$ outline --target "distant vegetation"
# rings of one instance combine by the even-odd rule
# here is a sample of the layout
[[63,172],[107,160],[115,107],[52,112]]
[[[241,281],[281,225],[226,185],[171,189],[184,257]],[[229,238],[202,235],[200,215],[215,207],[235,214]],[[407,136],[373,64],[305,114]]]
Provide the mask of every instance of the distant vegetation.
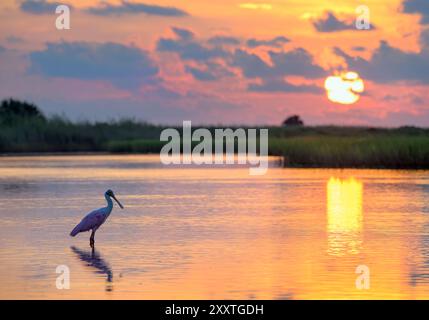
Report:
[[13,124],[16,120],[23,119],[36,119],[42,121],[46,120],[44,116],[40,110],[33,104],[12,99],[7,100],[2,100],[0,107],[0,119],[3,124],[9,125]]
[[297,115],[294,115],[289,117],[283,121],[283,126],[303,126],[304,124],[303,120]]
[[[157,126],[130,120],[123,120],[112,122],[83,122],[75,123],[61,116],[45,117],[33,104],[12,100],[1,102],[0,111],[0,153],[59,152],[103,152],[115,151],[121,141],[131,142],[144,139],[151,143],[156,140],[160,146],[159,135],[162,128]],[[151,149],[146,151],[157,152]]]
[[[324,126],[320,127],[306,127],[299,124],[301,120],[298,116],[292,120],[297,125],[287,125],[269,128],[269,151],[271,155],[284,156],[285,166],[304,167],[340,167],[375,168],[429,168],[429,129],[410,127],[404,127],[393,129]],[[2,101],[0,108],[0,153],[65,152],[99,152],[122,153],[158,153],[165,142],[158,141],[163,127],[131,120],[122,120],[110,122],[72,122],[60,116],[46,117],[34,104],[13,100]]]
[[305,127],[294,130],[290,128],[277,131],[273,128],[270,133],[269,148],[272,155],[283,155],[285,166],[300,167],[361,168],[389,168],[393,169],[400,168],[406,169],[429,168],[429,130],[411,127],[405,127],[394,129],[362,128],[353,127]]

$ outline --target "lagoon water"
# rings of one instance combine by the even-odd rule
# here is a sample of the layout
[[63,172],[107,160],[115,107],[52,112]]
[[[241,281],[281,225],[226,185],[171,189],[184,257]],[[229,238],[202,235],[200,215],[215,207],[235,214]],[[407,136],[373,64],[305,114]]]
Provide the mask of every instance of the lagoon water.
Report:
[[[71,156],[0,157],[0,299],[92,299],[325,299],[334,298],[429,299],[429,171],[420,171],[301,169],[283,169],[273,158],[266,176],[250,176],[247,167],[167,167],[159,164],[159,156],[143,155],[133,156],[87,155]],[[115,207],[110,217],[96,234],[96,250],[92,252],[89,246],[89,233],[80,234],[75,238],[69,237],[69,232],[87,212],[105,205],[103,192],[111,187],[125,206],[125,211]],[[70,289],[56,289],[57,267],[64,265],[70,270]],[[358,266],[368,266],[369,276],[356,284]],[[361,283],[369,284],[369,289],[359,289]]]

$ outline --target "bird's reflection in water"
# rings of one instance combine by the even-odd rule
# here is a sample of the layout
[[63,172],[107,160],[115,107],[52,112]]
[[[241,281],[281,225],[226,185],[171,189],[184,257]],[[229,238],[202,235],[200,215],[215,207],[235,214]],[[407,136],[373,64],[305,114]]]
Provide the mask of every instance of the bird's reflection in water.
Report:
[[85,262],[86,265],[95,269],[94,271],[99,274],[103,274],[107,275],[106,291],[113,291],[113,274],[111,269],[109,265],[101,256],[93,246],[92,251],[82,250],[72,246],[71,249],[78,257],[81,261]]

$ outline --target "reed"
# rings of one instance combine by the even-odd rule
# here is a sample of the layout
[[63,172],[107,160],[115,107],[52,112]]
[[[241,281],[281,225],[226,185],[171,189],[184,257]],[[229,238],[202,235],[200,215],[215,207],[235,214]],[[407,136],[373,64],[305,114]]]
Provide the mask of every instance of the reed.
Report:
[[[284,157],[286,166],[311,167],[327,167],[340,168],[344,167],[365,168],[429,168],[429,129],[425,129],[410,127],[404,127],[393,129],[353,127],[322,126],[324,127],[269,127],[269,154]],[[72,122],[62,117],[55,116],[50,118],[36,117],[21,118],[0,123],[0,153],[61,152],[100,152],[123,153],[158,153],[161,149],[165,142],[159,141],[160,132],[166,127],[130,120],[125,120],[106,122]],[[215,127],[208,128],[213,131]]]

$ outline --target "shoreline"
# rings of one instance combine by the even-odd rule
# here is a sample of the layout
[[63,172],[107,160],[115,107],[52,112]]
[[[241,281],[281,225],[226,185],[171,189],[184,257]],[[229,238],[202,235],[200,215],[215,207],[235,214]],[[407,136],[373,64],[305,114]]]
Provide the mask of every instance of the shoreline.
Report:
[[58,156],[77,155],[75,156],[82,155],[103,155],[116,154],[111,152],[103,151],[82,152],[80,151],[72,151],[68,152],[12,152],[0,153],[0,157],[28,157],[35,156],[33,157],[40,156]]
[[[408,170],[420,170],[429,169],[429,129],[410,127],[392,129],[356,127],[320,126],[312,127],[300,126],[287,127],[269,127],[267,144],[268,155],[282,157],[283,161],[282,166],[290,168],[389,169]],[[127,122],[99,124],[69,123],[54,119],[39,123],[34,120],[27,122],[16,122],[12,126],[0,128],[0,157],[91,155],[159,154],[168,141],[160,141],[160,132],[166,128],[141,123]],[[191,143],[193,149],[203,141],[199,140]],[[238,136],[234,140],[234,151],[238,148]],[[208,128],[212,135],[215,128]],[[213,145],[209,152],[215,150]]]
[[[281,164],[278,166],[287,169],[334,169],[345,170],[349,169],[358,170],[383,170],[428,171],[429,169],[429,162],[427,167],[423,166],[398,166],[394,167],[384,166],[370,166],[372,165],[364,166],[365,165],[357,166],[349,166],[327,165],[317,164],[309,165],[294,163],[296,164],[287,164],[285,157],[281,155],[269,154],[268,157],[276,157]],[[28,157],[63,156],[100,156],[105,155],[120,156],[143,155],[157,155],[158,153],[129,152],[119,152],[97,151],[87,152],[72,151],[68,152],[32,152],[0,153],[0,158]]]

